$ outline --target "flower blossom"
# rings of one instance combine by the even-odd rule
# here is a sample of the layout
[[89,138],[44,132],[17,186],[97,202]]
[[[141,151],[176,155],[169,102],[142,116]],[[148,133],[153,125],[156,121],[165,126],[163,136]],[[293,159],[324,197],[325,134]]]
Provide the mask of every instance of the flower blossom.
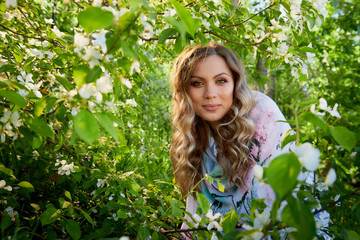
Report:
[[98,179],[97,185],[98,189],[100,187],[101,188],[105,186],[106,180],[107,179]]
[[12,7],[16,8],[17,6],[17,0],[6,0],[5,3],[5,8],[9,8]]
[[125,78],[121,78],[121,83],[125,85],[127,88],[131,89],[133,85],[129,80]]
[[126,104],[132,106],[132,107],[136,107],[137,105],[136,101],[133,99],[127,99],[126,102]]
[[99,65],[100,61],[98,61],[102,58],[101,54],[93,47],[90,46],[86,47],[85,48],[85,55],[81,57],[85,60],[88,61],[89,61],[90,68],[92,68],[97,65]]
[[333,108],[332,108],[327,105],[327,101],[323,98],[320,98],[319,103],[319,108],[324,111],[326,112],[320,112],[316,111],[315,108],[316,104],[313,104],[311,107],[311,112],[317,115],[322,116],[326,114],[324,113],[327,112],[331,115],[331,116],[339,118],[341,118],[341,116],[339,112],[337,111],[338,105],[337,103],[335,104]]
[[296,149],[296,153],[301,164],[309,171],[315,171],[317,168],[320,161],[320,151],[312,146],[312,144],[308,142],[306,142]]
[[112,80],[110,76],[102,76],[102,77],[96,80],[96,85],[97,91],[104,93],[108,93],[112,92],[113,88]]
[[215,220],[221,216],[221,214],[220,213],[216,213],[214,216],[213,213],[211,209],[209,209],[206,215],[206,217],[210,220],[210,224],[209,222],[207,229],[210,230],[214,227],[219,231],[223,231],[223,229],[220,225],[220,224]]
[[287,52],[289,47],[285,42],[282,42],[282,43],[278,45],[277,52],[279,55],[286,55]]
[[263,177],[263,168],[259,165],[255,164],[257,165],[254,165],[253,169],[254,175],[258,180],[261,180]]
[[81,88],[79,90],[79,94],[82,98],[87,99],[91,98],[90,97],[95,95],[97,91],[96,87],[91,83],[87,84],[83,84]]
[[72,162],[71,164],[67,164],[66,160],[61,160],[63,161],[56,160],[55,166],[59,166],[61,163],[61,165],[58,169],[58,174],[61,175],[70,175],[71,171],[73,173],[75,172],[74,167],[74,163]]
[[336,173],[334,169],[332,167],[327,174],[324,185],[326,186],[330,186],[335,182],[337,175],[336,177]]
[[16,215],[18,215],[18,213],[16,210],[15,212],[13,208],[9,206],[9,208],[8,206],[5,210],[8,214],[13,222],[14,221],[16,220]]
[[95,41],[93,41],[93,45],[96,46],[100,46],[102,50],[103,53],[106,53],[107,52],[106,37],[106,33],[107,35],[108,31],[103,31],[100,33],[93,33],[92,35],[95,39]]
[[83,34],[76,32],[75,31],[74,40],[74,45],[76,48],[75,47],[74,52],[78,52],[82,50],[84,47],[88,45],[90,41],[89,38],[85,37]]
[[4,123],[5,123],[5,129],[7,130],[11,130],[12,128],[10,124],[11,123],[15,128],[19,127],[24,124],[22,123],[20,118],[19,117],[19,113],[17,111],[13,112],[9,111],[11,110],[6,110],[3,117],[1,117],[0,121]]

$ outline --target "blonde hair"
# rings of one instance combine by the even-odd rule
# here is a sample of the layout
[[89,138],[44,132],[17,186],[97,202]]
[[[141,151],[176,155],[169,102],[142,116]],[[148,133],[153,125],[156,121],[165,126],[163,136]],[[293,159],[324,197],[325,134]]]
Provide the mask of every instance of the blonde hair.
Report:
[[[255,100],[246,82],[244,66],[240,62],[232,51],[222,45],[211,43],[203,47],[200,45],[190,48],[185,49],[175,61],[172,71],[170,80],[173,93],[173,106],[172,113],[173,135],[170,154],[173,165],[176,182],[180,187],[183,195],[187,194],[201,178],[201,161],[204,153],[208,145],[208,137],[209,129],[208,124],[195,113],[188,91],[190,84],[190,79],[195,66],[203,59],[209,56],[214,55],[222,57],[226,62],[232,73],[234,81],[234,96],[233,103],[229,111],[223,118],[218,126],[214,135],[214,139],[218,147],[217,160],[223,170],[223,177],[227,177],[230,181],[240,187],[246,186],[245,180],[254,162],[250,157],[250,146],[255,130],[254,124],[252,120],[248,118],[249,113],[255,104]],[[200,184],[195,191],[201,191]]]

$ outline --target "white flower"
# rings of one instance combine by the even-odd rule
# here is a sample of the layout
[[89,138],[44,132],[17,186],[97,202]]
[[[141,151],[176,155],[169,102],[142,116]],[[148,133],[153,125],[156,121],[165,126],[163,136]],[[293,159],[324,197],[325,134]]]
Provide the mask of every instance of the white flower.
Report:
[[299,78],[300,77],[298,71],[299,70],[295,67],[292,67],[291,70],[291,75],[295,77],[295,78]]
[[126,104],[127,104],[133,107],[136,107],[137,105],[136,101],[133,99],[128,99],[126,100]]
[[264,210],[261,214],[257,211],[259,210],[255,210],[255,216],[256,218],[254,222],[254,228],[262,228],[270,223],[270,212],[266,210]]
[[210,222],[208,225],[207,229],[210,230],[214,227],[219,231],[223,231],[223,229],[216,220],[216,219],[220,217],[221,215],[220,213],[216,213],[214,216],[213,213],[211,209],[209,209],[206,215],[207,218],[209,218]]
[[45,51],[44,54],[48,56],[49,59],[52,59],[53,57],[53,53],[49,51]]
[[296,153],[301,164],[309,171],[315,171],[317,168],[320,161],[320,151],[312,146],[312,144],[308,142],[306,142],[296,149]]
[[[73,173],[75,172],[74,167],[74,163],[72,162],[71,164],[67,164],[66,160],[62,160],[61,163],[63,165],[58,168],[58,174],[61,175],[70,175],[71,171]],[[57,160],[57,164],[56,162],[55,166],[59,165]]]
[[330,111],[328,110],[332,109],[327,106],[327,102],[324,98],[320,98],[319,103],[319,107],[320,109],[326,111]]
[[3,188],[8,191],[12,191],[12,187],[11,186],[7,186]]
[[352,152],[350,155],[351,158],[355,158],[357,154],[357,152]]
[[131,75],[135,72],[133,71],[137,72],[140,72],[140,63],[138,61],[134,61],[136,62],[133,62],[130,68],[130,73]]
[[313,63],[314,61],[314,59],[313,58],[317,55],[314,53],[308,52],[306,53],[307,57],[307,62],[309,63]]
[[94,46],[100,46],[104,54],[105,53],[107,52],[106,37],[106,35],[108,31],[103,31],[100,33],[95,33],[91,35],[95,38],[95,41],[93,43]]
[[4,188],[2,187],[6,186],[6,181],[4,180],[0,180],[0,188]]
[[83,84],[79,91],[79,95],[83,98],[85,99],[89,99],[90,97],[95,95],[97,91],[96,87],[91,83],[87,84]]
[[287,53],[289,46],[284,42],[282,42],[282,43],[278,45],[277,52],[279,55],[285,55]]
[[64,33],[59,30],[55,25],[52,30],[56,35],[59,39],[60,38],[64,35],[66,35]]
[[336,177],[336,173],[334,169],[332,167],[327,174],[324,185],[326,186],[330,186],[335,182],[337,175]]
[[101,188],[104,187],[105,183],[106,183],[106,179],[98,179],[97,185],[98,189],[100,186]]
[[85,55],[81,57],[85,60],[90,62],[89,63],[89,64],[91,68],[92,68],[100,63],[99,61],[102,57],[101,55],[97,50],[90,46],[86,47],[85,48]]
[[127,236],[123,236],[118,240],[129,240],[131,239]]
[[94,0],[92,4],[93,7],[101,7],[102,5],[102,0]]
[[329,112],[331,116],[339,118],[341,118],[341,116],[339,112],[337,110],[338,104],[336,103],[333,108],[334,109],[327,111]]
[[6,0],[5,3],[5,8],[9,8],[12,7],[16,8],[17,6],[17,0]]
[[25,71],[20,71],[20,74],[22,75],[18,75],[17,78],[20,82],[24,83],[28,83],[29,82],[33,83],[32,76],[34,75],[30,73],[28,74],[27,75]]
[[172,16],[171,17],[175,15],[176,14],[176,10],[174,9],[169,9],[171,10],[165,11],[163,16],[166,17]]
[[49,18],[51,19],[45,19],[45,23],[49,24],[53,24],[53,19]]
[[107,93],[112,92],[113,88],[112,79],[111,80],[110,76],[103,76],[97,80],[96,81],[96,86],[97,90],[101,92],[106,94]]
[[88,45],[90,40],[82,34],[77,32],[75,32],[74,39],[74,46],[77,47],[73,50],[76,52],[79,52],[81,50],[86,46]]
[[263,177],[263,168],[261,166],[256,164],[255,166],[254,164],[253,170],[255,177],[259,180],[261,180]]
[[218,240],[218,237],[217,237],[215,232],[213,232],[211,239],[212,240]]
[[202,218],[197,214],[196,213],[192,215],[196,223],[194,226],[197,228],[198,226],[199,228],[199,223],[200,223]]
[[330,215],[327,211],[323,211],[315,215],[316,227],[317,228],[328,227],[330,219]]
[[215,6],[217,6],[221,4],[221,0],[211,0],[213,1]]
[[128,121],[127,125],[130,129],[131,128],[134,126],[129,122]]
[[121,78],[121,81],[127,88],[131,89],[133,85],[129,80],[125,78]]
[[6,130],[10,130],[13,128],[10,126],[10,122],[14,127],[20,127],[22,124],[21,119],[20,121],[19,115],[17,111],[13,112],[9,111],[11,110],[7,110],[4,112],[4,116],[0,119],[0,121],[7,124],[5,126]]
[[8,214],[13,222],[14,221],[16,220],[16,215],[18,215],[18,212],[13,210],[13,208],[9,206],[9,208],[8,206],[5,210]]

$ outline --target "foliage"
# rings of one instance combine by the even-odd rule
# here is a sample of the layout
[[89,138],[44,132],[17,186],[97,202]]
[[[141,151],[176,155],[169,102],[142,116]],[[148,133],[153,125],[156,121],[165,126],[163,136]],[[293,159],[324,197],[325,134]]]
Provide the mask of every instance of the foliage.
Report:
[[[342,109],[340,121],[335,108],[324,107],[324,101],[309,113],[310,102],[294,103],[284,109],[295,109],[291,118],[297,134],[288,137],[284,143],[293,141],[296,136],[298,145],[307,142],[321,152],[319,159],[302,160],[299,152],[278,156],[264,172],[264,182],[270,184],[278,195],[271,211],[265,208],[263,200],[254,199],[250,216],[238,216],[232,211],[222,217],[209,211],[208,203],[201,194],[197,194],[200,205],[198,212],[187,225],[197,228],[187,232],[194,238],[236,238],[257,239],[267,236],[275,238],[288,234],[297,239],[311,239],[316,235],[321,239],[320,230],[339,238],[359,238],[360,207],[357,192],[359,188],[359,156],[356,107],[349,99],[340,100],[345,92],[356,96],[359,82],[351,83],[358,76],[350,69],[358,69],[356,62],[345,57],[352,48],[358,57],[359,49],[350,40],[341,52],[330,52],[329,64],[336,74],[329,77],[324,68],[320,70],[322,59],[311,65],[315,56],[323,53],[322,40],[327,39],[329,49],[338,45],[337,40],[331,38],[334,34],[330,27],[339,25],[343,19],[341,10],[338,17],[326,18],[325,1],[272,1],[263,6],[244,1],[237,5],[228,0],[218,1],[148,1],[144,0],[114,1],[86,1],[8,0],[0,2],[0,27],[1,31],[0,54],[0,184],[1,238],[9,237],[16,239],[49,238],[93,239],[126,236],[143,239],[150,237],[156,239],[185,236],[176,231],[184,221],[185,205],[178,188],[173,182],[172,166],[168,155],[171,136],[169,108],[170,94],[168,88],[169,64],[188,44],[205,44],[211,41],[219,41],[231,48],[243,59],[252,79],[260,76],[255,68],[257,57],[266,59],[266,67],[275,73],[280,71],[295,87],[307,79],[309,68],[314,66],[320,74],[308,74],[309,99],[326,98],[346,109],[354,108],[352,113]],[[332,11],[339,5],[356,20],[359,4],[334,1],[328,8]],[[315,221],[328,211],[334,221],[328,226],[319,226]],[[317,83],[327,81],[333,84],[329,90],[321,94],[313,89]],[[307,161],[318,161],[314,173],[306,173]],[[344,26],[344,31],[349,31],[356,40],[355,22]],[[219,181],[206,176],[203,181]],[[237,227],[243,227],[244,232],[233,231]],[[343,82],[335,83],[340,76],[344,76]],[[332,23],[320,27],[322,21]],[[343,227],[336,221],[342,217]],[[321,39],[320,33],[330,34]],[[298,100],[306,100],[303,93]],[[334,177],[333,170],[337,179],[332,187]],[[277,174],[281,170],[287,174]],[[290,71],[283,70],[285,65]]]

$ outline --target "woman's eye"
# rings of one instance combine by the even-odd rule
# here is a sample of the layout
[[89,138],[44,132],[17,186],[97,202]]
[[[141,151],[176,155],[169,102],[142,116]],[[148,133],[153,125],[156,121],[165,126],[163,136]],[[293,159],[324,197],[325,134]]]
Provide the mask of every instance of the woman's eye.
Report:
[[225,79],[220,79],[216,81],[218,82],[217,83],[221,84],[224,83],[229,82]]
[[203,83],[199,81],[193,81],[195,82],[191,82],[191,86],[196,86],[194,87],[199,86]]

